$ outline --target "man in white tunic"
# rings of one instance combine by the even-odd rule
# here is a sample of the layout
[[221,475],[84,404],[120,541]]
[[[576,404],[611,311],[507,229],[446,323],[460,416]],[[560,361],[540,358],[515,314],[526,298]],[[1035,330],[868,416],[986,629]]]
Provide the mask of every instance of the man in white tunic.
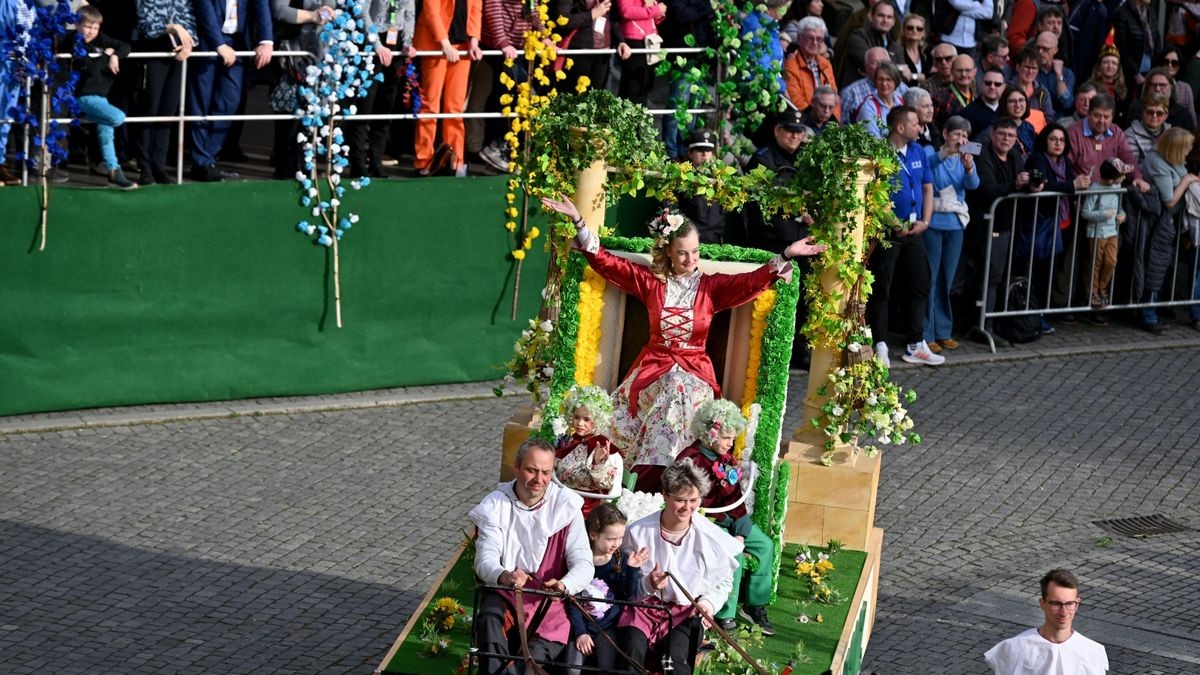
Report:
[[1072,623],[1080,603],[1077,580],[1070,571],[1055,568],[1042,577],[1040,606],[1045,616],[1043,624],[999,643],[985,654],[985,659],[996,675],[1102,675],[1110,669],[1104,646],[1073,630]]
[[[486,583],[512,587],[542,589],[575,594],[587,586],[594,574],[591,550],[581,512],[582,497],[551,482],[554,469],[554,449],[541,439],[530,439],[519,447],[514,465],[516,476],[514,481],[500,484],[468,514],[478,529],[474,569],[478,578]],[[483,652],[510,655],[510,636],[504,632],[505,613],[514,612],[515,594],[510,590],[484,592],[475,627],[477,647]],[[542,618],[528,637],[529,654],[540,662],[556,659],[569,638],[570,627],[562,600],[552,599]],[[520,659],[481,657],[480,671],[487,674],[523,672]],[[522,593],[526,630],[532,621],[544,596]]]

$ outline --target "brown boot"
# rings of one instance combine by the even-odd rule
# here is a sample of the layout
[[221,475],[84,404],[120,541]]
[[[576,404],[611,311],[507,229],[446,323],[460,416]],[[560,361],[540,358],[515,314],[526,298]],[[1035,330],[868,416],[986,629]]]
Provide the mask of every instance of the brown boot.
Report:
[[8,169],[7,165],[0,163],[0,184],[7,186],[13,186],[20,185],[21,181],[20,177],[11,173]]

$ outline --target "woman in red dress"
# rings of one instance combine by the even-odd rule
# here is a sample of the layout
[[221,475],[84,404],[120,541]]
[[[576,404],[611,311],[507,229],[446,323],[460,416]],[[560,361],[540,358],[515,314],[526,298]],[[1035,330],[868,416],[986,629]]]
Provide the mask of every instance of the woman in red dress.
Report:
[[716,313],[751,301],[779,279],[791,279],[791,258],[818,254],[827,247],[813,244],[810,238],[799,240],[756,270],[738,274],[707,274],[699,270],[699,238],[695,226],[681,214],[665,213],[650,223],[654,242],[649,268],[609,253],[600,246],[599,237],[585,226],[576,206],[568,200],[542,198],[543,205],[570,218],[577,228],[577,244],[592,268],[606,280],[639,299],[647,307],[651,329],[649,342],[642,350],[613,396],[615,411],[611,431],[614,444],[626,450],[625,467],[639,475],[636,490],[647,492],[658,491],[662,470],[695,440],[690,431],[690,420],[699,406],[719,395],[720,390],[711,361],[705,350],[710,324]]

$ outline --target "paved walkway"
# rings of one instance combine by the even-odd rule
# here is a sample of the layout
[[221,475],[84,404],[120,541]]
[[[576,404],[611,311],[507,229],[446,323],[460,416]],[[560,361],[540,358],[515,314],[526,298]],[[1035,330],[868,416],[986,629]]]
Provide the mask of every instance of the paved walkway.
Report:
[[[519,399],[495,399],[487,383],[324,397],[58,413],[0,419],[0,661],[5,672],[366,673],[376,666],[459,538],[464,514],[495,481],[500,429]],[[1036,621],[1036,579],[1052,565],[1071,566],[1085,583],[1079,629],[1108,645],[1114,673],[1200,673],[1200,535],[1194,532],[1139,539],[1116,537],[1104,547],[1097,519],[1158,513],[1200,529],[1200,469],[1198,461],[1200,334],[1178,325],[1162,339],[1128,328],[1064,328],[1055,336],[992,356],[973,344],[952,355],[952,368],[897,368],[897,378],[922,394],[913,411],[926,443],[885,454],[877,523],[886,529],[881,606],[866,665],[883,673],[982,673],[981,651]],[[803,391],[804,375],[792,374],[791,391]],[[801,422],[795,409],[785,420],[790,429]]]

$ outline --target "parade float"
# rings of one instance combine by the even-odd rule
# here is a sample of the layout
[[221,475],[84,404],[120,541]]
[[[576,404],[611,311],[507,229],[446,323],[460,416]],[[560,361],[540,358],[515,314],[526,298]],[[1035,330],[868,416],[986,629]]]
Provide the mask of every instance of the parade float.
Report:
[[[760,168],[743,175],[719,163],[700,167],[668,161],[643,110],[602,91],[549,98],[537,113],[530,131],[524,167],[510,182],[509,205],[538,197],[569,193],[588,227],[602,234],[605,248],[640,265],[649,263],[650,238],[615,236],[605,225],[605,211],[624,196],[670,197],[701,194],[733,211],[752,199],[766,211],[813,215],[812,235],[830,247],[814,259],[812,273],[780,281],[753,301],[716,316],[706,345],[725,398],[739,405],[752,423],[737,440],[734,452],[753,481],[745,496],[755,523],[776,542],[777,560],[760,562],[777,570],[774,598],[769,613],[779,632],[769,638],[743,624],[733,635],[737,647],[717,640],[716,649],[701,658],[696,672],[858,673],[871,632],[879,583],[882,531],[873,525],[880,466],[879,447],[919,441],[904,406],[913,396],[889,381],[888,372],[871,353],[872,338],[862,315],[872,280],[864,267],[868,251],[895,222],[888,204],[888,179],[896,167],[885,147],[859,127],[838,128],[813,141],[798,155],[796,174],[784,180]],[[575,227],[552,217],[546,242],[550,257],[541,310],[518,339],[509,374],[531,394],[504,428],[497,477],[510,481],[515,450],[529,435],[555,438],[551,422],[563,394],[574,385],[596,385],[612,392],[647,339],[646,313],[640,302],[602,279],[570,245]],[[470,623],[475,584],[470,535],[464,541],[375,672],[396,673],[473,672]],[[783,429],[797,302],[802,292],[809,311],[802,331],[813,349],[801,428]],[[706,272],[750,270],[771,258],[768,252],[725,245],[702,245],[700,268]],[[540,232],[515,208],[507,212],[518,259]],[[652,497],[625,488],[616,499],[617,506],[637,511],[655,507]]]

